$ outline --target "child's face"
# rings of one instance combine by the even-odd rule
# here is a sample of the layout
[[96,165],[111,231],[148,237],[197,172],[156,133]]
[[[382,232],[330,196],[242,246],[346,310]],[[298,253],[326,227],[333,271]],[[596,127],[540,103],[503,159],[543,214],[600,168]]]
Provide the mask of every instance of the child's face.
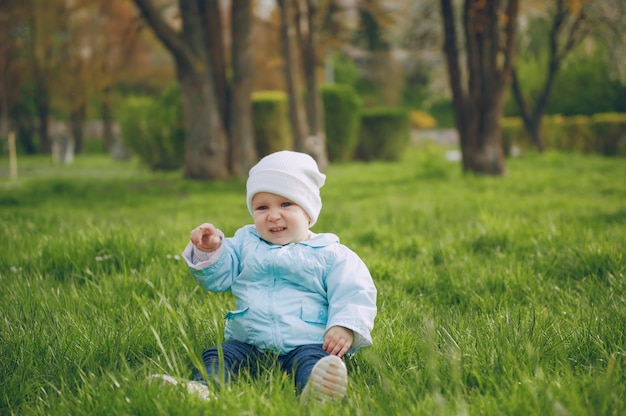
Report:
[[271,193],[262,192],[254,195],[252,199],[253,217],[256,228],[263,239],[273,244],[280,245],[285,245],[291,243],[304,241],[309,238],[309,228],[310,220],[308,215],[301,207],[290,200],[278,195]]

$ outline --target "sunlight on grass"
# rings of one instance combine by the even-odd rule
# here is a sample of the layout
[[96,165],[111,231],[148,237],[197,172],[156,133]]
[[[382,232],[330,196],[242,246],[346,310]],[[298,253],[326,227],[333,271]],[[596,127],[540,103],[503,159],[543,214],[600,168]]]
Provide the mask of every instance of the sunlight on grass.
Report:
[[213,222],[229,234],[251,220],[245,204],[245,181],[201,182],[182,179],[180,172],[151,173],[135,162],[117,163],[103,156],[79,156],[72,166],[59,166],[44,158],[22,158],[19,180],[0,176],[0,352],[0,414],[241,414],[434,415],[485,414],[620,415],[626,413],[626,307],[626,181],[626,163],[623,159],[553,153],[510,159],[507,177],[485,178],[462,174],[459,165],[445,160],[445,149],[425,146],[409,150],[398,163],[348,163],[331,165],[322,195],[325,207],[313,231],[335,233],[367,262],[380,293],[373,346],[346,360],[351,379],[347,399],[320,409],[300,406],[290,379],[271,367],[257,379],[245,374],[210,402],[195,400],[182,391],[146,383],[148,375],[161,372],[188,379],[203,350],[222,339],[224,313],[235,305],[229,294],[207,294],[196,286],[180,256],[192,227],[203,221]]

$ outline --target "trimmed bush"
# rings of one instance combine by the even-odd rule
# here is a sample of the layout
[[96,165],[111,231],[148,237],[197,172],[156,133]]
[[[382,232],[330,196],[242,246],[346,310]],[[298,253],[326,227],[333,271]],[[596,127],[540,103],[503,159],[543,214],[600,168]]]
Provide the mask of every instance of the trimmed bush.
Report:
[[288,110],[288,104],[286,94],[281,91],[260,91],[253,93],[252,97],[253,115],[253,124],[257,155],[261,157],[279,150],[292,150],[294,145],[289,125]]
[[[560,115],[546,116],[542,119],[542,133],[546,148],[561,151],[569,151],[581,153],[596,153],[608,156],[626,156],[626,114],[620,113],[605,113],[592,116],[578,116],[564,117]],[[509,154],[510,148],[514,145],[518,146],[523,150],[533,146],[520,117],[506,117],[501,120],[503,143],[506,154]]]
[[626,156],[626,114],[616,113],[607,113],[605,114],[597,114],[591,117],[591,129],[596,139],[596,151],[606,156]]
[[323,102],[326,142],[329,159],[331,161],[348,161],[352,159],[358,142],[360,125],[361,121],[360,112],[362,104],[354,88],[346,84],[325,84],[321,89]]
[[566,150],[567,144],[563,134],[565,118],[559,114],[549,116],[544,116],[542,119],[541,131],[546,149],[551,149]]
[[590,120],[588,116],[580,115],[580,116],[567,117],[563,126],[563,137],[561,141],[563,146],[562,150],[574,151],[584,153],[590,153],[594,152],[595,146],[593,135],[590,126]]
[[380,108],[378,109],[369,109],[362,112],[360,134],[357,149],[357,157],[362,160],[388,160],[390,161],[399,159],[402,153],[409,143],[410,139],[410,132],[408,112],[404,109],[390,108]]
[[168,170],[181,168],[184,158],[185,134],[183,122],[182,107],[178,85],[172,85],[166,89],[158,99],[147,97],[131,97],[121,104],[118,109],[116,119],[119,121],[123,140],[128,149],[153,170]]

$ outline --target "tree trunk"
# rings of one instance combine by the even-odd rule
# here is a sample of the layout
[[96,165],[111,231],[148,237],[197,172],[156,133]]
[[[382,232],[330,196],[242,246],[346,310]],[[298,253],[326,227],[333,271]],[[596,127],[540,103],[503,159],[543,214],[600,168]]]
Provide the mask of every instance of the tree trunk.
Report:
[[489,175],[503,175],[506,171],[504,152],[500,124],[500,119],[502,115],[502,108],[496,108],[499,106],[496,106],[482,115],[474,114],[481,121],[478,123],[470,123],[466,136],[461,137],[462,157],[463,167],[464,171]]
[[454,12],[450,0],[441,0],[441,9],[444,27],[444,50],[448,66],[448,74],[453,97],[457,129],[459,133],[464,171],[469,171],[480,174],[503,175],[506,170],[500,123],[504,108],[504,94],[510,81],[514,58],[518,5],[517,0],[507,0],[505,11],[502,1],[487,2],[476,0],[465,0],[463,21],[467,66],[467,75],[463,74],[459,60]]
[[7,83],[6,81],[8,78],[7,74],[8,70],[4,67],[0,69],[0,75],[2,79],[0,83],[0,137],[7,137],[10,131],[9,114],[9,104]]
[[[202,25],[205,29],[206,44],[208,48],[213,76],[216,97],[222,120],[222,124],[227,130],[227,135],[229,135],[229,92],[228,83],[226,77],[226,59],[222,20],[220,4],[220,0],[197,0],[198,7],[201,18]],[[231,0],[236,4],[237,0]]]
[[252,87],[252,80],[251,31],[252,12],[251,5],[251,0],[237,0],[232,2],[232,61],[233,77],[231,113],[230,117],[231,163],[231,171],[238,176],[245,176],[256,160],[257,156],[254,142],[251,99]]
[[103,128],[103,136],[104,148],[107,153],[111,153],[113,146],[113,116],[111,106],[111,87],[106,87],[103,92],[102,100],[101,105]]
[[517,71],[513,69],[512,76],[512,85],[513,95],[520,111],[521,117],[526,130],[530,137],[533,144],[541,154],[546,149],[541,131],[541,122],[544,111],[543,106],[542,108],[536,107],[535,111],[531,111],[525,98],[522,92],[520,83],[517,75]]
[[224,179],[229,177],[227,141],[217,100],[210,58],[206,48],[206,40],[199,12],[198,0],[178,0],[182,18],[183,28],[180,36],[165,23],[149,0],[134,0],[145,19],[165,46],[174,56],[178,80],[180,84],[186,131],[186,138],[184,172],[185,177],[200,179]]
[[280,9],[281,31],[281,42],[283,59],[283,63],[288,96],[290,124],[294,142],[295,150],[302,152],[306,152],[305,139],[308,129],[306,122],[306,116],[301,96],[297,75],[299,66],[297,60],[295,49],[296,43],[294,25],[293,20],[294,20],[292,4],[293,0],[278,0]]
[[53,55],[52,48],[49,42],[50,38],[49,34],[54,26],[54,13],[44,13],[46,2],[32,3],[33,12],[29,17],[30,30],[32,30],[32,39],[29,43],[31,50],[28,52],[32,55],[31,64],[31,68],[34,80],[34,104],[37,117],[37,128],[39,136],[40,150],[42,153],[51,154],[52,150],[52,145],[49,132],[50,104],[50,97],[49,78],[52,70],[50,61]]
[[175,59],[178,79],[181,87],[187,141],[185,149],[185,160],[184,173],[186,177],[200,179],[224,179],[230,176],[228,168],[228,156],[227,139],[224,128],[216,92],[211,60],[206,48],[206,40],[202,25],[203,21],[199,16],[200,9],[198,5],[202,0],[180,0],[180,8],[183,21],[182,40],[194,51],[194,57],[188,60],[187,55],[180,55]]
[[84,103],[81,103],[77,108],[73,110],[70,116],[70,126],[71,134],[73,138],[74,146],[74,154],[82,154],[84,149],[84,124],[86,116],[86,107]]
[[47,92],[39,88],[36,93],[37,97],[35,101],[36,110],[38,118],[38,131],[40,142],[40,149],[42,153],[49,154],[51,153],[51,142],[49,134],[49,128],[48,124],[50,113],[49,102]]
[[[321,170],[325,170],[329,164],[325,136],[322,102],[316,76],[317,62],[317,35],[315,25],[316,6],[312,4],[312,0],[305,0],[305,6],[304,10],[306,21],[305,31],[299,30],[297,31],[302,51],[303,70],[304,74],[306,89],[306,99],[305,104],[308,128],[308,135],[305,142],[305,147],[308,153],[312,155]],[[296,18],[297,27],[301,28],[302,19]],[[298,7],[298,15],[301,14],[302,7]]]
[[37,146],[34,140],[36,136],[36,129],[34,120],[30,117],[20,117],[18,120],[14,120],[16,132],[18,137],[19,142],[25,154],[32,155],[36,154],[38,150]]
[[198,71],[194,68],[188,68],[185,64],[177,62],[177,72],[181,90],[186,132],[184,175],[189,178],[200,179],[226,179],[229,175],[227,164],[227,145],[225,133],[221,126],[221,121],[217,104],[213,95],[211,78],[206,71]]

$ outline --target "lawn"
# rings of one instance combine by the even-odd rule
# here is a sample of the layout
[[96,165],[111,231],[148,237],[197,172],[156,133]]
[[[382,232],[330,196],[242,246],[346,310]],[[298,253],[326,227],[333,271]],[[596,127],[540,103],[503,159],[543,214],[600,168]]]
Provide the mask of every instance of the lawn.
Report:
[[207,403],[180,391],[146,383],[146,377],[155,372],[188,378],[204,349],[222,340],[223,314],[233,306],[231,295],[207,293],[197,287],[179,256],[193,227],[208,220],[229,234],[251,221],[245,205],[245,181],[201,182],[182,179],[180,172],[152,173],[134,162],[115,162],[104,156],[81,156],[70,166],[54,165],[45,157],[19,159],[20,177],[15,180],[8,178],[8,160],[0,164],[0,414],[91,415],[155,414],[362,415],[626,415],[626,159],[558,153],[529,154],[508,161],[508,174],[501,178],[464,176],[458,164],[444,161],[444,149],[422,145],[406,152],[398,163],[339,163],[330,167],[322,194],[324,205],[314,232],[334,232],[368,264],[378,289],[378,314],[373,334],[374,344],[347,361],[351,385],[345,400],[319,408],[300,405],[289,378],[272,368],[256,379],[244,374]]

